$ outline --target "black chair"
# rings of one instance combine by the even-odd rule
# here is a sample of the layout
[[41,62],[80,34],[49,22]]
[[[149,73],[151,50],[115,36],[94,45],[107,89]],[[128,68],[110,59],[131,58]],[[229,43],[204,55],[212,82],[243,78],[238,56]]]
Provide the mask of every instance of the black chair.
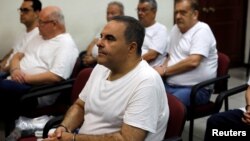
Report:
[[228,90],[228,80],[230,76],[228,73],[229,69],[230,61],[229,57],[225,54],[220,52],[218,54],[218,60],[217,77],[212,79],[207,80],[197,84],[196,85],[192,87],[190,98],[190,105],[187,109],[187,118],[190,122],[189,131],[189,141],[193,141],[193,134],[194,120],[198,118],[204,117],[218,112],[221,108],[224,100],[225,104],[225,110],[228,110],[228,98],[224,96],[222,101],[218,100],[214,101],[210,100],[207,104],[197,105],[195,101],[195,96],[196,98],[197,91],[212,84],[214,85],[214,90],[213,94],[217,95],[217,99],[218,99],[221,93],[222,92]]
[[[56,112],[57,114],[53,116],[56,116],[56,118],[52,118],[52,121],[48,121],[48,123],[47,122],[44,128],[43,137],[44,138],[46,138],[49,130],[48,129],[48,125],[50,125],[51,122],[55,120],[57,121],[56,123],[61,120],[62,120],[62,116],[59,115],[64,115],[68,109],[74,102],[78,97],[79,94],[85,85],[93,69],[94,68],[86,68],[81,70],[75,79],[72,86],[71,87],[71,92],[68,93],[69,96],[68,101],[69,99],[69,103],[61,103],[61,105],[58,105],[52,109],[57,110],[61,111],[60,112]],[[32,136],[23,137],[18,140],[19,141],[36,141],[36,137],[34,135],[30,135]],[[69,86],[64,86],[64,87],[57,88],[61,90],[59,91],[63,91],[65,88],[67,91],[68,87]],[[45,113],[48,114],[52,114],[50,113]],[[58,118],[60,119],[57,119]]]
[[[20,99],[20,115],[23,116],[29,117],[31,118],[49,114],[54,115],[59,115],[64,112],[64,108],[60,105],[70,104],[69,99],[70,98],[69,94],[72,88],[74,81],[81,69],[80,62],[81,64],[81,59],[79,56],[78,59],[77,59],[70,77],[68,79],[57,83],[44,85],[40,86],[36,86],[30,89],[28,93],[24,94]],[[30,107],[29,103],[33,104],[33,101],[37,102],[37,98],[50,95],[56,95],[54,94],[59,94],[58,98],[54,101],[56,102],[51,105],[45,106],[37,108],[28,108]]]

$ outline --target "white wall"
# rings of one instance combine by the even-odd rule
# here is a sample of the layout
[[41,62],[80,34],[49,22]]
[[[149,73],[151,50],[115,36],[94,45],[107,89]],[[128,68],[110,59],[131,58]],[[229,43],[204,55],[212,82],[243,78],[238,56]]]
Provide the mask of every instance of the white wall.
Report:
[[[49,5],[56,5],[62,8],[64,13],[66,22],[67,32],[71,33],[75,41],[78,46],[79,50],[84,50],[88,44],[107,21],[105,17],[106,13],[106,7],[108,3],[113,0],[41,0],[43,4],[43,7]],[[1,0],[0,5],[0,58],[8,52],[13,44],[14,41],[21,32],[25,30],[24,25],[20,24],[19,19],[19,14],[17,10],[20,6],[23,0]],[[157,0],[158,4],[157,21],[165,25],[169,29],[173,26],[173,0]],[[132,16],[137,17],[135,8],[136,10],[138,0],[118,0],[124,4],[125,10],[125,14]]]

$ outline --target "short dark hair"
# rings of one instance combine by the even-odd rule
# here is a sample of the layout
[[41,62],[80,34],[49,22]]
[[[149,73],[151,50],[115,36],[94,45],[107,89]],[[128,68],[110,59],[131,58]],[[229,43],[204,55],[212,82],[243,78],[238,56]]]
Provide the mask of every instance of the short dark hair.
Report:
[[126,26],[126,28],[124,32],[125,39],[127,43],[136,42],[138,46],[137,49],[137,54],[140,55],[141,55],[141,49],[144,39],[145,33],[145,29],[138,20],[133,17],[129,16],[115,16],[110,20],[112,20],[124,23]]
[[23,0],[25,1],[29,1],[33,2],[32,7],[34,11],[41,11],[42,7],[42,2],[41,4],[40,0]]
[[175,4],[183,1],[189,1],[190,3],[190,5],[191,9],[199,11],[199,1],[197,0],[175,0]]
[[151,8],[157,10],[157,4],[156,0],[139,0],[139,3],[143,3],[146,2],[151,3],[149,4],[153,7]]

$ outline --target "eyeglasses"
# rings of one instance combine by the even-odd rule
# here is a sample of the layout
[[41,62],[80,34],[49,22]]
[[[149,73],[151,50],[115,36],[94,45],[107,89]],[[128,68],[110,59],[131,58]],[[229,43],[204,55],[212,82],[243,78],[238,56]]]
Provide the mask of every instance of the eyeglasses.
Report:
[[54,20],[50,20],[46,21],[39,20],[39,25],[43,25],[54,22]]
[[143,8],[139,9],[140,8],[136,9],[137,13],[142,12],[142,13],[146,13],[153,9],[154,8]]
[[21,13],[27,14],[28,12],[32,11],[32,9],[24,8],[20,8],[17,10]]

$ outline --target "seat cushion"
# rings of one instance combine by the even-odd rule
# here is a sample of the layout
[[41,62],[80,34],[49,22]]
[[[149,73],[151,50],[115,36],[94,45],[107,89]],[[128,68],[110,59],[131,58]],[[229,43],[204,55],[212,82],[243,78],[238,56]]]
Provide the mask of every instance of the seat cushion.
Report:
[[37,138],[34,136],[29,136],[27,137],[23,137],[18,140],[19,141],[37,141]]

